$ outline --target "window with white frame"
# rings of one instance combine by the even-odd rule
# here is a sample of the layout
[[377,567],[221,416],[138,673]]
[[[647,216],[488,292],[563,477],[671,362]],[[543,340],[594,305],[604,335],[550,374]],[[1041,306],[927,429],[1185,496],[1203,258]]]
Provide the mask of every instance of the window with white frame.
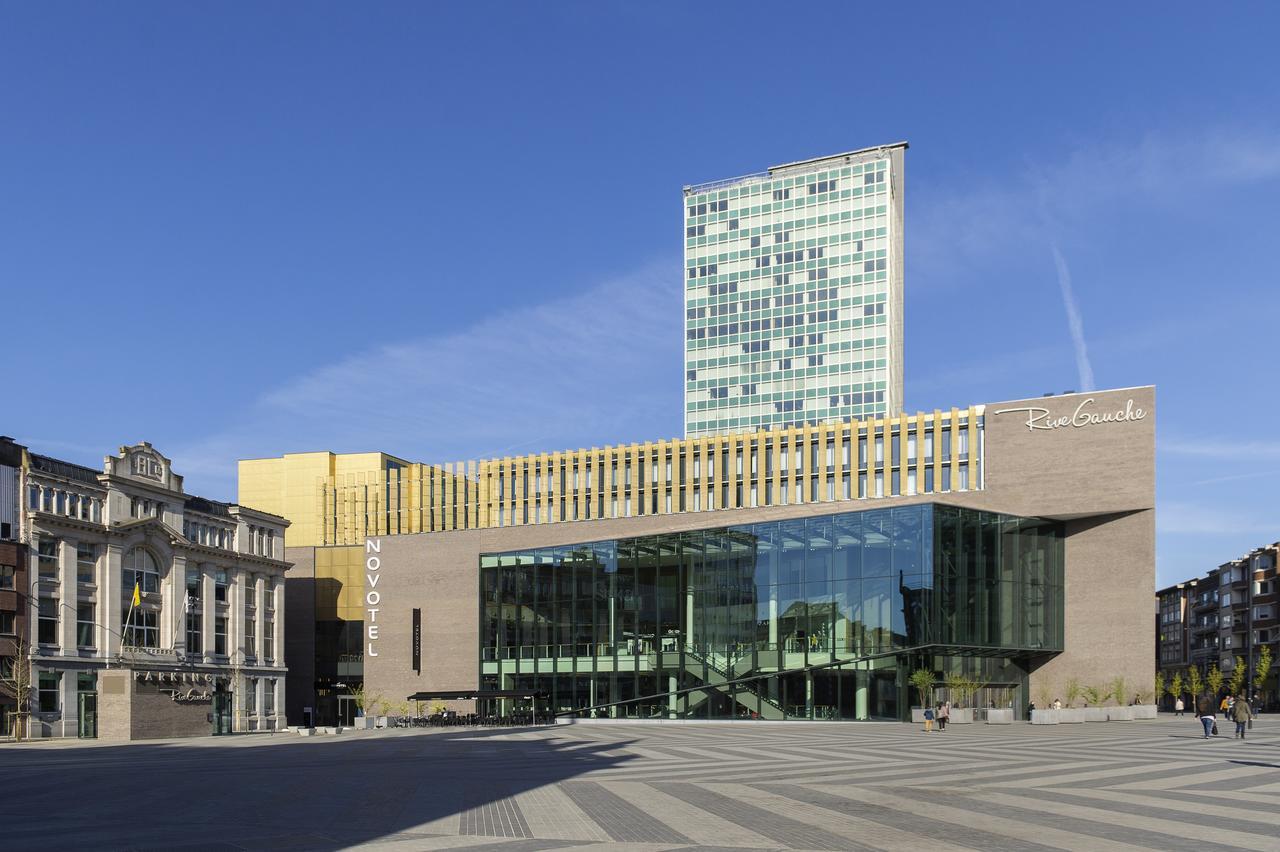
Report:
[[94,612],[94,604],[81,602],[77,607],[77,647],[91,648],[95,646],[94,629],[95,625]]
[[37,700],[39,712],[44,713],[56,713],[59,709],[59,689],[61,677],[61,672],[40,671],[37,681]]
[[52,538],[43,538],[38,542],[36,558],[38,576],[42,579],[56,579],[58,572],[59,550],[59,540]]
[[264,622],[263,647],[263,651],[264,659],[268,662],[274,662],[275,658],[274,625],[274,621],[268,620]]
[[264,680],[263,703],[263,714],[267,716],[275,715],[275,696],[277,679],[273,678],[268,678]]
[[244,648],[246,657],[251,658],[256,658],[256,619],[252,616],[245,618],[244,627]]
[[186,624],[186,651],[190,654],[202,654],[202,633],[203,617],[197,608],[187,612],[185,616]]
[[122,614],[125,627],[123,633],[125,646],[144,648],[159,648],[158,623],[158,613],[153,610],[145,610],[135,607],[126,607]]
[[77,582],[91,584],[96,581],[97,552],[95,547],[91,544],[82,544],[77,544]]
[[244,710],[247,715],[252,715],[256,714],[256,697],[258,678],[246,678],[246,682],[244,700]]
[[148,594],[157,592],[159,588],[159,567],[157,562],[150,552],[142,548],[136,548],[125,556],[123,572],[123,588],[126,594],[131,596],[136,584],[141,594]]
[[37,640],[39,644],[53,645],[58,643],[58,618],[59,608],[58,601],[51,597],[40,597],[38,604]]

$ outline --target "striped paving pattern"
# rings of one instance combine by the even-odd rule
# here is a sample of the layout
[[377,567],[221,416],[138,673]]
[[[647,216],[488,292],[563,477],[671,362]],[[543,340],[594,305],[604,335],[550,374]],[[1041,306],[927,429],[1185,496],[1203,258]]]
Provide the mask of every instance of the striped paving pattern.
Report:
[[[1245,743],[1226,736],[1204,742],[1194,719],[1041,727],[968,725],[930,734],[900,724],[580,725],[521,731],[378,732],[343,738],[296,740],[283,736],[124,746],[46,744],[0,748],[0,763],[12,768],[10,788],[0,802],[6,849],[91,845],[97,848],[304,849],[363,848],[496,850],[857,850],[1280,850],[1280,719],[1260,719]],[[139,796],[165,804],[138,809]]]

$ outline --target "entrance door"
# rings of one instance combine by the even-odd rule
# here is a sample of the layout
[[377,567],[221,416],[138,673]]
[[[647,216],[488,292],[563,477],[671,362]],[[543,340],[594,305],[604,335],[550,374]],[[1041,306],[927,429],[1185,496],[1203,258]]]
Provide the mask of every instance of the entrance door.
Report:
[[78,696],[78,738],[97,738],[97,694],[90,692],[80,692]]
[[214,692],[212,700],[213,735],[224,735],[232,733],[232,694],[225,692]]
[[349,727],[353,726],[357,711],[356,700],[353,696],[339,695],[337,698],[337,724],[345,727]]

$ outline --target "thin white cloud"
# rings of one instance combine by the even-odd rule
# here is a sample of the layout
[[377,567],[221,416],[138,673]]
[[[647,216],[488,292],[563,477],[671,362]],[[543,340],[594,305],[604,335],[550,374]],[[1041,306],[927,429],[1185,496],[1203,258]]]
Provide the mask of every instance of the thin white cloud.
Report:
[[1270,477],[1272,478],[1280,477],[1280,470],[1270,469],[1260,471],[1215,477],[1195,481],[1190,484],[1197,486],[1217,484]]
[[1195,439],[1189,438],[1159,439],[1157,447],[1160,452],[1192,457],[1223,460],[1253,461],[1266,460],[1280,460],[1280,442],[1272,441],[1233,441],[1216,438]]
[[907,246],[911,289],[935,290],[958,285],[957,267],[992,270],[1006,261],[1013,245],[1056,243],[1064,225],[1093,219],[1108,201],[1140,195],[1159,201],[1182,202],[1190,191],[1222,185],[1266,182],[1280,179],[1280,127],[1218,127],[1179,133],[1155,131],[1131,138],[1081,145],[1056,162],[1028,161],[1026,171],[997,181],[975,182],[950,191],[937,192],[926,186],[912,186]]
[[442,316],[431,318],[430,325],[451,331],[421,338],[376,344],[272,388],[253,405],[235,428],[173,451],[190,478],[234,493],[236,459],[315,450],[354,452],[379,450],[418,461],[443,462],[499,456],[531,449],[572,449],[675,436],[682,432],[683,370],[682,278],[678,263],[657,263],[578,294],[519,309],[505,309],[461,328]]
[[1073,344],[1080,387],[1079,391],[1088,392],[1095,390],[1094,374],[1089,358],[1079,307],[1072,288],[1070,272],[1065,259],[1056,244],[1051,246],[1060,287],[1067,316],[1067,321]]

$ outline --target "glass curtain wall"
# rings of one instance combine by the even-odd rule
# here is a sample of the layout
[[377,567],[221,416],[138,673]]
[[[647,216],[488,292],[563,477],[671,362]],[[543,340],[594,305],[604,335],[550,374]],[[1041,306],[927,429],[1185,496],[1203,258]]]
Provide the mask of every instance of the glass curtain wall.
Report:
[[[1044,652],[1061,648],[1061,531],[1052,523],[932,504],[919,505],[481,556],[482,688],[546,691],[556,712],[578,711],[587,716],[662,718],[846,719],[901,718],[906,712],[905,668],[932,653]],[[487,712],[504,713],[517,708],[494,707]]]

